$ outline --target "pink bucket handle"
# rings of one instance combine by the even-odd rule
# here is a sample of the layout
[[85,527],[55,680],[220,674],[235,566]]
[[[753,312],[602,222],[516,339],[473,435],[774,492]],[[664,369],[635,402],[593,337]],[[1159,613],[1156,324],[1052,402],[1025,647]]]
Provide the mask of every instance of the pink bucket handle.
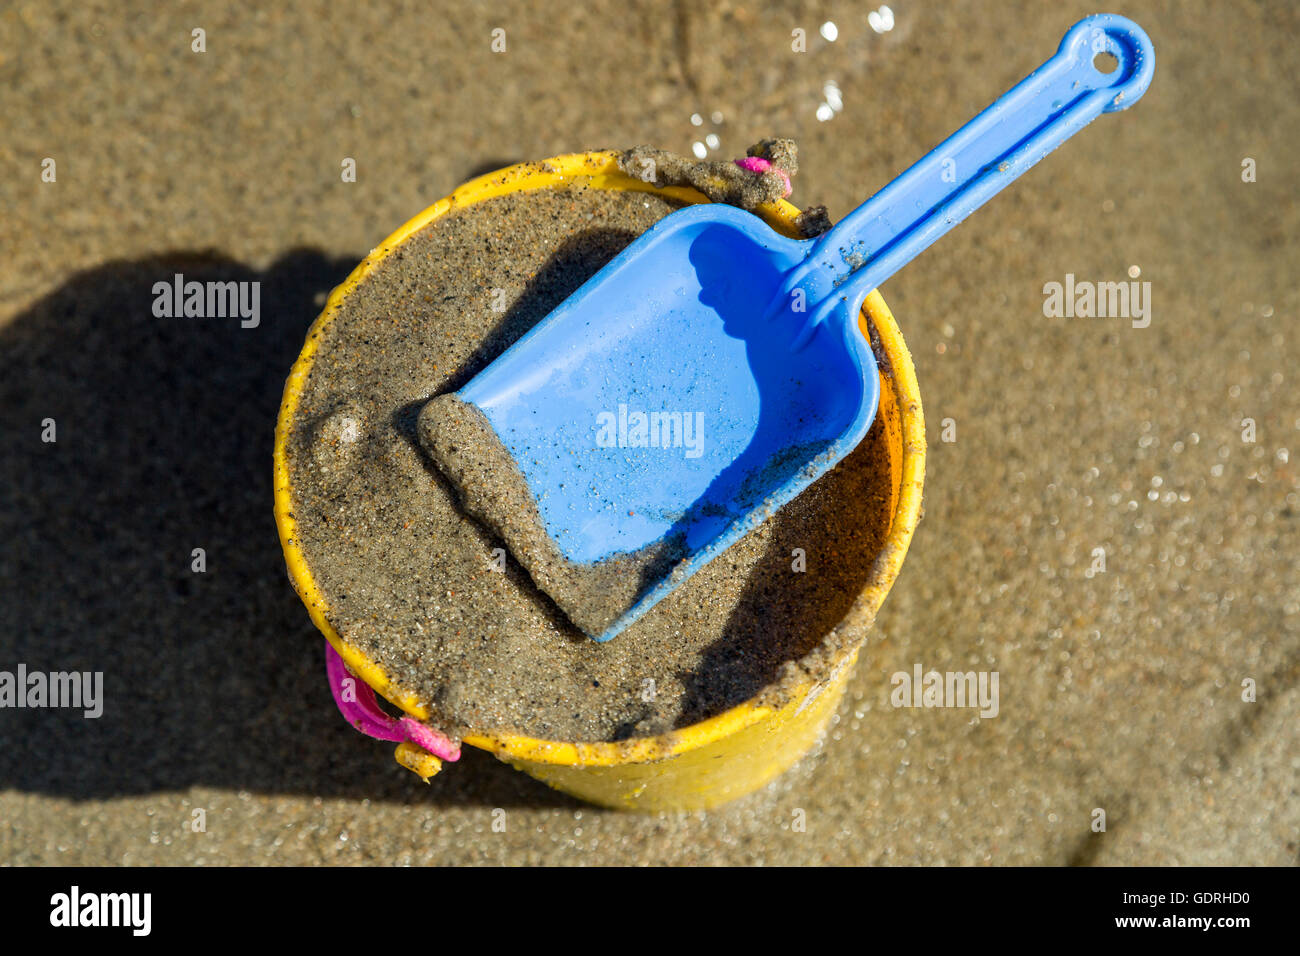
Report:
[[[344,718],[359,731],[375,739],[397,742],[409,742],[445,761],[452,762],[459,760],[460,746],[441,733],[408,715],[398,719],[392,718],[381,709],[372,688],[363,681],[351,675],[341,657],[327,640],[326,645],[326,666],[329,683],[335,702]],[[345,681],[351,681],[354,700],[349,701],[344,698]]]

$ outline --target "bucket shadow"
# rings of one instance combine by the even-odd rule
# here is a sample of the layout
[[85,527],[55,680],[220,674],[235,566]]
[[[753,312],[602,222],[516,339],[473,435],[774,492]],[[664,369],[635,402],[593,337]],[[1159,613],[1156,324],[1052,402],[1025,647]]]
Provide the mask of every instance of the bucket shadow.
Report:
[[[298,249],[261,272],[211,253],[177,253],[105,264],[74,276],[0,329],[0,602],[7,623],[0,631],[0,670],[103,672],[103,715],[92,720],[71,709],[0,709],[0,786],[82,800],[206,786],[261,792],[497,806],[579,804],[473,750],[427,790],[391,760],[391,746],[359,736],[338,715],[325,680],[322,641],[288,582],[272,515],[271,446],[283,382],[326,291],[344,279],[355,262]],[[242,329],[238,318],[157,318],[153,286],[177,273],[189,280],[260,282],[260,324]],[[191,570],[196,548],[204,549],[206,572]],[[47,418],[54,421],[56,442],[41,440]]]

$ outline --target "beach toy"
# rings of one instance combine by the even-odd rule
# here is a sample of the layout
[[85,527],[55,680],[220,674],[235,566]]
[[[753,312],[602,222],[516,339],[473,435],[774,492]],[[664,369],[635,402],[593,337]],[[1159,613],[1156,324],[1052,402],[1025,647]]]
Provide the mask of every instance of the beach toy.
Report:
[[[420,213],[382,242],[331,295],[309,333],[288,378],[277,423],[274,451],[275,517],[290,580],[330,648],[326,661],[331,685],[347,722],[365,734],[396,743],[396,760],[427,780],[468,748],[480,749],[561,791],[599,805],[642,812],[685,811],[709,808],[757,790],[790,766],[818,741],[841,699],[862,642],[846,642],[831,654],[822,678],[797,685],[779,706],[767,706],[756,698],[710,718],[660,735],[605,742],[541,739],[520,734],[474,730],[463,735],[460,748],[429,727],[434,717],[417,699],[394,686],[385,670],[347,641],[330,622],[331,610],[298,541],[287,446],[305,383],[316,366],[325,332],[342,304],[381,262],[400,253],[406,240],[457,209],[500,196],[573,188],[652,193],[683,203],[707,203],[707,197],[688,187],[658,187],[622,172],[616,152],[604,151],[563,156],[514,166],[474,179]],[[861,589],[838,627],[865,634],[899,574],[919,518],[925,467],[925,424],[914,368],[901,332],[879,292],[869,294],[857,325],[879,354],[879,407],[867,441],[875,446],[888,476],[889,499],[864,518],[886,529],[881,550],[863,574]],[[780,200],[757,211],[766,223],[784,235],[796,237],[799,208]],[[371,691],[385,698],[411,720],[394,720],[377,707]]]
[[[546,534],[564,560],[543,566],[534,534],[519,529],[519,515],[490,513],[510,504],[491,500],[466,507],[499,534],[538,584],[591,638],[610,640],[846,456],[868,432],[880,400],[875,357],[856,320],[867,294],[1098,115],[1132,106],[1148,88],[1154,67],[1152,44],[1136,23],[1114,15],[1095,15],[1071,27],[1053,57],[824,235],[808,240],[788,239],[748,212],[723,204],[696,205],[674,212],[647,231],[454,395],[481,413],[522,474]],[[623,562],[619,574],[640,576],[621,606],[583,617],[593,584],[581,574],[613,560]],[[457,443],[458,467],[444,470],[467,502],[474,498],[456,479],[498,469],[503,456],[494,448],[483,453]],[[1109,73],[1093,62],[1103,53],[1119,62]],[[421,425],[437,435],[437,420]],[[443,464],[435,440],[430,453]]]

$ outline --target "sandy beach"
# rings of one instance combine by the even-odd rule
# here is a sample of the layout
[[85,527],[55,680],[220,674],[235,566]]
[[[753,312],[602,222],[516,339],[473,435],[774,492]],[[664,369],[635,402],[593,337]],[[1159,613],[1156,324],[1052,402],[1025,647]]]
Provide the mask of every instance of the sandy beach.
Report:
[[[913,352],[929,429],[925,514],[823,744],[767,789],[706,814],[630,815],[584,806],[474,749],[426,785],[340,719],[325,681],[321,639],[288,582],[272,515],[271,440],[285,377],[324,298],[385,235],[470,177],[518,161],[641,143],[728,159],[768,135],[798,140],[797,206],[825,205],[836,222],[1053,53],[1063,32],[1095,4],[896,1],[884,12],[853,3],[591,3],[303,5],[291,11],[240,11],[220,5],[19,3],[0,9],[0,250],[0,669],[103,672],[103,715],[88,720],[79,709],[0,708],[0,864],[1294,864],[1300,856],[1300,418],[1297,262],[1300,211],[1299,7],[1289,3],[1126,2],[1109,8],[1142,24],[1158,51],[1154,84],[1133,109],[1103,116],[881,288]],[[998,713],[893,706],[891,676],[917,668],[999,674]],[[158,317],[154,285],[179,273],[194,281],[261,282],[258,319]],[[1107,318],[1055,313],[1050,284],[1128,283],[1134,314]]]

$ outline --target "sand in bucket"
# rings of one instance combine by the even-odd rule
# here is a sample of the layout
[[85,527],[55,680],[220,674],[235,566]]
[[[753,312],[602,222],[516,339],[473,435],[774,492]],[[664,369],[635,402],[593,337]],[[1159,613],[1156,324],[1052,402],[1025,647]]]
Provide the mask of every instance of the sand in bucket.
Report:
[[[453,391],[531,327],[629,242],[680,204],[655,194],[588,189],[580,186],[503,196],[455,210],[411,237],[375,267],[323,326],[317,359],[305,384],[287,445],[299,545],[326,601],[328,619],[345,640],[387,672],[395,690],[421,700],[436,725],[452,734],[506,732],[556,740],[618,741],[682,728],[751,699],[777,706],[800,683],[824,677],[841,648],[861,642],[870,621],[835,630],[861,590],[889,529],[891,502],[885,436],[876,430],[842,464],[609,645],[595,645],[576,628],[509,554],[500,571],[501,540],[462,511],[454,489],[422,449],[416,423],[429,398]],[[500,312],[494,290],[504,290],[508,306]]]

